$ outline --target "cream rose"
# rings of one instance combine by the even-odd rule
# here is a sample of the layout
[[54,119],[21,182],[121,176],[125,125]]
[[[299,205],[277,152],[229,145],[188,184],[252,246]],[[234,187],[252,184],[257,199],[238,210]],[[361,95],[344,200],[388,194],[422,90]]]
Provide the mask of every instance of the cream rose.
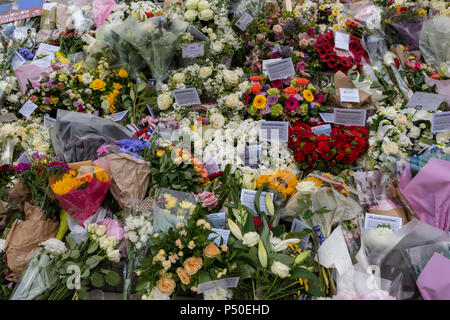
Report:
[[225,104],[229,107],[236,107],[239,103],[240,102],[239,98],[236,93],[235,95],[234,93],[229,95],[228,95],[225,100]]
[[220,113],[216,113],[212,115],[211,114],[210,121],[211,123],[214,128],[218,129],[223,127],[225,123],[225,118]]
[[164,277],[157,281],[157,287],[161,293],[171,294],[175,290],[176,284],[174,280],[168,277]]
[[108,259],[113,262],[118,263],[120,260],[120,253],[118,249],[114,250],[108,249],[107,251]]
[[187,0],[185,3],[185,7],[189,10],[193,10],[197,9],[197,8],[199,1],[200,0]]
[[209,9],[207,9],[200,11],[199,18],[199,19],[204,21],[208,21],[212,19],[213,19],[214,13],[213,11]]
[[221,41],[214,41],[211,47],[211,49],[215,52],[221,52],[223,49],[223,45]]
[[190,284],[190,277],[187,273],[183,268],[179,267],[180,268],[177,268],[176,272],[181,282],[186,285]]
[[406,116],[403,114],[397,114],[396,119],[395,117],[394,124],[397,125],[406,125],[408,121]]
[[186,259],[183,265],[188,275],[194,275],[201,269],[203,265],[203,261],[201,257],[189,257],[191,258]]
[[200,78],[205,79],[212,75],[212,69],[209,67],[202,67],[200,68],[198,73],[199,73]]
[[197,9],[200,11],[207,9],[210,9],[210,5],[208,1],[204,0],[202,0],[198,2]]
[[271,270],[273,273],[281,278],[285,278],[291,275],[289,274],[290,268],[284,264],[278,261],[274,261],[271,267]]
[[239,77],[236,72],[230,70],[226,70],[223,72],[224,80],[229,83],[236,85],[239,81]]
[[397,119],[396,118],[397,114],[397,110],[393,107],[389,107],[385,108],[384,112],[385,116],[391,120]]
[[249,232],[245,234],[244,234],[242,238],[242,240],[243,244],[249,247],[254,247],[259,242],[260,238],[259,234],[256,232]]
[[191,22],[195,20],[197,16],[197,11],[193,10],[187,10],[184,15],[184,17],[186,21]]
[[157,102],[158,108],[161,110],[165,110],[167,109],[172,105],[173,101],[172,97],[168,94],[163,93],[163,94],[158,95]]
[[172,76],[172,78],[176,83],[184,83],[186,79],[185,74],[180,72],[176,73]]
[[319,186],[318,188],[313,181],[302,181],[297,184],[296,188],[299,193],[305,195],[309,195],[314,193],[318,191],[319,190]]
[[382,149],[385,154],[397,154],[399,150],[397,143],[390,141],[384,141],[382,144]]

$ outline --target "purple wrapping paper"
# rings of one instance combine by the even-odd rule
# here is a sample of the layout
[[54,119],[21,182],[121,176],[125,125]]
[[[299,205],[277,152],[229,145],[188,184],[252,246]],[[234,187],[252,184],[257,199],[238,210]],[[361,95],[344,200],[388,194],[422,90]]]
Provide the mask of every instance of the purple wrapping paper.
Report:
[[450,300],[450,260],[438,253],[436,251],[425,267],[422,271],[419,277],[416,282],[420,292],[425,300]]
[[423,221],[431,225],[448,232],[450,228],[450,161],[448,161],[432,158],[419,172],[411,181],[409,175],[402,175],[399,184],[400,189],[419,218]]
[[393,28],[397,31],[400,37],[405,43],[409,48],[411,50],[419,50],[419,37],[420,33],[424,20],[422,16],[420,18],[416,19],[390,23]]

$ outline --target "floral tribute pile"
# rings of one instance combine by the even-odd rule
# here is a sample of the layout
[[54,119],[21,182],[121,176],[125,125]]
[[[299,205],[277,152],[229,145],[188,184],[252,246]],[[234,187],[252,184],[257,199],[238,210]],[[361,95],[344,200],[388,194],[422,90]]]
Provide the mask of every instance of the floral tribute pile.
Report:
[[93,300],[100,295],[108,299],[145,300],[203,299],[208,300],[428,300],[449,299],[450,278],[446,272],[450,264],[450,60],[450,7],[448,1],[373,0],[369,1],[333,0],[176,0],[154,1],[46,1],[39,16],[27,18],[17,12],[0,18],[0,300]]

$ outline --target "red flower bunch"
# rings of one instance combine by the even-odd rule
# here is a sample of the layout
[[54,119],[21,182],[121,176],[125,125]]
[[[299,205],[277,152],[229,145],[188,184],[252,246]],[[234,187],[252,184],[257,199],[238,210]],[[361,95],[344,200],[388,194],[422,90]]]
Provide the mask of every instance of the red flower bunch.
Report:
[[333,30],[327,33],[319,36],[316,42],[316,49],[319,55],[321,60],[327,63],[328,67],[337,71],[341,71],[346,74],[354,65],[358,65],[358,69],[360,69],[360,64],[363,57],[367,59],[368,57],[367,53],[362,47],[360,42],[357,38],[352,35],[350,35],[349,51],[348,52],[341,50],[339,52],[335,50],[334,43],[334,35]]
[[[262,220],[260,217],[253,217],[254,224],[258,232],[260,232],[260,231]],[[272,227],[268,221],[267,224],[270,231],[272,228]]]
[[290,130],[289,147],[294,153],[294,160],[298,163],[301,170],[312,169],[317,169],[322,171],[326,169],[331,172],[337,174],[342,170],[350,168],[352,164],[362,155],[368,150],[368,139],[369,132],[365,127],[353,126],[342,126],[338,125],[334,126],[329,136],[325,135],[317,135],[313,133],[309,124],[302,122],[298,122]]

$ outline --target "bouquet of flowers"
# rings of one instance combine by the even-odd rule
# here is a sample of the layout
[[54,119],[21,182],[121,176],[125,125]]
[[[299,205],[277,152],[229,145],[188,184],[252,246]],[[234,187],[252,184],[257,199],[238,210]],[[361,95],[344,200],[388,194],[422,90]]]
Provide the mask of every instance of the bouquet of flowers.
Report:
[[323,97],[320,88],[310,83],[308,79],[304,78],[290,77],[284,80],[277,80],[269,82],[266,76],[251,76],[250,79],[252,85],[245,94],[245,103],[249,115],[258,119],[294,121],[301,120],[307,122],[311,117],[318,116],[319,112],[323,112],[327,109],[320,106],[323,101]]
[[153,2],[149,1],[134,1],[132,2],[122,2],[118,4],[116,8],[112,10],[107,19],[107,23],[112,23],[124,21],[130,16],[134,17],[137,21],[144,21],[151,18],[155,16],[161,16],[163,13],[163,8],[157,4]]
[[354,126],[350,127],[346,126],[333,126],[332,131],[329,136],[324,134],[320,135],[313,133],[311,125],[303,122],[297,122],[292,129],[290,129],[289,147],[294,153],[294,158],[301,170],[309,170],[313,169],[324,170],[327,168],[333,173],[338,173],[345,169],[349,169],[354,162],[367,151],[369,145],[367,140],[370,132],[364,127]]
[[71,170],[56,181],[51,184],[51,188],[55,194],[62,208],[78,221],[80,225],[95,212],[97,211],[104,199],[109,187],[111,181],[103,168],[99,166],[93,167],[84,166],[77,170]]
[[316,49],[322,61],[326,63],[328,67],[336,71],[341,71],[347,74],[349,70],[356,65],[359,70],[361,67],[361,62],[363,58],[368,59],[367,53],[362,46],[359,39],[350,34],[349,52],[335,48],[334,43],[334,31],[329,31],[329,32],[318,37],[316,43]]

